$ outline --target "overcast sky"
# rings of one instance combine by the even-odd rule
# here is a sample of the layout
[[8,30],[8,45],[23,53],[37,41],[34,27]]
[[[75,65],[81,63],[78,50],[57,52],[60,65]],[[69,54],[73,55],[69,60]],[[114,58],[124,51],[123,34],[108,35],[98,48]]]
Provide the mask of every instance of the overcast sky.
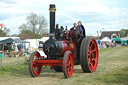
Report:
[[0,23],[2,23],[11,30],[10,34],[18,34],[20,33],[18,27],[24,23],[26,23],[26,17],[32,12],[45,17],[47,21],[47,22],[49,26],[49,13],[48,8],[49,10],[49,4],[55,4],[57,9],[56,14],[56,23],[57,23],[61,26],[68,26],[68,29],[70,29],[73,25],[74,22],[82,21],[82,23],[85,27],[87,36],[88,35],[92,35],[96,36],[97,34],[97,30],[100,31],[103,27],[104,29],[104,31],[118,31],[121,29],[128,29],[128,0],[0,0]]

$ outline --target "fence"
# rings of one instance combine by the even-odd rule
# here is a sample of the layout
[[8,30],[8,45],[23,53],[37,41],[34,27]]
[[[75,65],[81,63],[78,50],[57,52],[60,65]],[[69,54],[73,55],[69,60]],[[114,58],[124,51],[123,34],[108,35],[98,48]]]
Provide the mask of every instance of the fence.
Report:
[[3,52],[1,52],[0,55],[0,67],[4,66],[17,65],[25,63],[27,63],[29,56],[27,53],[23,53],[23,55],[19,55],[22,54],[20,52],[17,54],[16,54],[12,52],[6,52],[6,54]]

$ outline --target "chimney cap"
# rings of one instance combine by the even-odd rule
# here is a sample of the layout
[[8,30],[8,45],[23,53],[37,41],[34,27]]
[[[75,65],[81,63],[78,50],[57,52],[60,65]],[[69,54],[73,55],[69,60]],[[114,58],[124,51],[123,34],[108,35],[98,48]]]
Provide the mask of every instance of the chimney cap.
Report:
[[56,10],[55,5],[54,4],[50,4],[49,12],[50,11],[51,12],[55,12]]
[[50,9],[53,8],[55,8],[55,4],[50,4]]

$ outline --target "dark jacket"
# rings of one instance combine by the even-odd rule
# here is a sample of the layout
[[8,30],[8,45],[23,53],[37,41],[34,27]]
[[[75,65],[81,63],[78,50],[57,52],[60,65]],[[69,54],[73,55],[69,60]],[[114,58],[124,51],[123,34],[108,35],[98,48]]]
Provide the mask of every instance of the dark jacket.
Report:
[[74,31],[75,30],[73,26],[70,30],[70,31]]
[[83,31],[83,35],[86,36],[85,29],[83,25],[79,25],[81,26]]
[[8,46],[6,45],[5,44],[3,48],[4,52],[6,50],[8,50]]

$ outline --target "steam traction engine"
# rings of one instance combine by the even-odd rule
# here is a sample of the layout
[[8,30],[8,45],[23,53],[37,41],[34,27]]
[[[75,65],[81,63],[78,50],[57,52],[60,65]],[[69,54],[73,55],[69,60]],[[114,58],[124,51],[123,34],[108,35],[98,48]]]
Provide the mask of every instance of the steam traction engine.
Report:
[[49,9],[50,13],[50,30],[49,39],[44,43],[43,48],[44,53],[47,55],[47,58],[43,58],[45,57],[41,55],[39,51],[35,51],[31,54],[29,64],[29,71],[32,77],[38,76],[40,74],[42,66],[49,66],[55,70],[55,71],[59,72],[63,72],[65,77],[67,78],[71,76],[72,76],[74,69],[74,65],[81,65],[83,72],[87,72],[90,73],[95,71],[97,67],[98,63],[98,50],[96,40],[82,35],[83,34],[78,33],[78,29],[79,27],[78,25],[75,31],[68,31],[63,29],[63,27],[62,27],[59,29],[57,24],[55,29],[55,12],[56,10],[55,5],[51,4]]

